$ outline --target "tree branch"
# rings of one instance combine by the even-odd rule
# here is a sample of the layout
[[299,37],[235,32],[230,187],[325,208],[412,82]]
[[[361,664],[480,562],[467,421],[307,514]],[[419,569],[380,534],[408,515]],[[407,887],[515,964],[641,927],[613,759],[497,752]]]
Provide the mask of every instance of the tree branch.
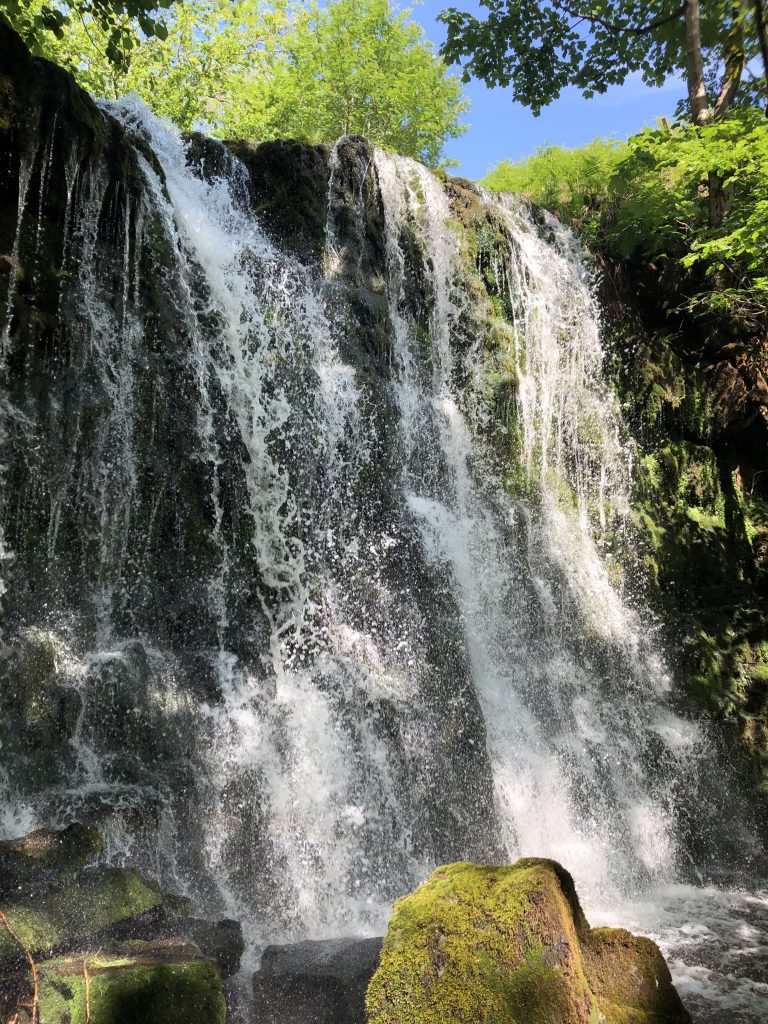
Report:
[[685,1],[673,12],[645,25],[636,27],[614,23],[596,15],[588,14],[575,10],[561,0],[553,0],[553,6],[561,10],[568,15],[579,20],[577,24],[582,21],[588,21],[597,24],[611,32],[638,35],[653,31],[681,18],[685,9]]
[[31,1024],[38,1024],[38,1008],[39,990],[36,964],[30,951],[14,932],[4,912],[0,911],[0,919],[4,925],[8,933],[24,954],[27,959],[31,969],[33,985],[33,1000],[31,1008]]

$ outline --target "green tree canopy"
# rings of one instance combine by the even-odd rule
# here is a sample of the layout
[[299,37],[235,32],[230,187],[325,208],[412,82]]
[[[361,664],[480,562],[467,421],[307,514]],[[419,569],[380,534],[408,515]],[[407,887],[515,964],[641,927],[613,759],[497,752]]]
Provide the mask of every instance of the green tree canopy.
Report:
[[762,0],[708,0],[702,6],[695,0],[480,0],[489,13],[482,19],[450,7],[440,15],[449,30],[442,52],[451,63],[464,62],[464,79],[479,78],[491,86],[512,86],[513,98],[538,113],[569,85],[576,86],[586,98],[623,82],[630,73],[640,73],[645,84],[659,86],[670,75],[687,72],[690,109],[694,120],[703,123],[709,114],[705,80],[705,64],[720,63],[721,86],[714,112],[721,113],[731,106],[748,61],[760,53],[763,30]]
[[73,25],[90,23],[96,26],[103,39],[104,53],[108,61],[116,65],[123,63],[134,42],[135,32],[139,28],[145,37],[165,38],[166,26],[158,12],[170,6],[172,0],[49,0],[0,0],[0,13],[23,37],[34,53],[44,56],[48,47],[50,34],[59,39],[63,38],[67,29]]
[[[149,36],[124,13],[122,24],[125,31],[122,59],[114,61],[109,50],[111,31],[92,13],[83,11],[63,25],[59,33],[36,39],[37,51],[68,68],[93,93],[113,99],[134,91],[154,110],[185,130],[200,128],[220,137],[243,137],[261,140],[290,137],[309,142],[330,142],[344,134],[364,134],[375,144],[438,166],[445,141],[467,130],[460,120],[467,107],[460,80],[452,75],[406,10],[397,10],[389,0],[335,0],[323,6],[315,0],[186,0],[169,6],[164,34]],[[34,17],[49,0],[29,0],[28,9]]]
[[407,11],[395,11],[388,0],[336,0],[323,8],[315,2],[299,13],[283,41],[283,58],[275,64],[269,88],[270,131],[316,142],[327,141],[343,134],[362,134],[383,147],[417,158],[430,165],[438,165],[445,139],[456,137],[466,130],[459,119],[468,106],[458,79],[448,74],[446,66]]

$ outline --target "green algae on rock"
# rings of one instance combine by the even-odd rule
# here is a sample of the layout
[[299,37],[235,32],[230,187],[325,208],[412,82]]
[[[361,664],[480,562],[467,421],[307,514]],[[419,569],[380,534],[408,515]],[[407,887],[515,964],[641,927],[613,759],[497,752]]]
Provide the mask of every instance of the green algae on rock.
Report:
[[689,1020],[688,1016],[673,985],[668,967],[656,944],[644,937],[635,936],[623,929],[598,928],[590,930],[587,941],[582,944],[582,953],[590,987],[596,998],[602,1020],[609,1024],[653,1024]]
[[591,930],[583,914],[570,875],[553,860],[525,858],[510,866],[482,866],[460,863],[438,868],[424,885],[396,903],[382,951],[381,963],[367,991],[368,1024],[685,1024],[690,1020],[674,988],[661,954],[652,942],[610,929]]
[[[2,902],[0,906],[16,936],[32,954],[47,953],[66,943],[97,934],[120,921],[140,915],[162,904],[165,898],[161,892],[148,884],[134,871],[111,868],[99,868],[83,872],[72,882],[33,896],[27,894]],[[18,955],[18,945],[5,929],[0,932],[0,959]]]
[[173,940],[162,942],[135,942],[116,947],[108,952],[80,953],[48,961],[39,968],[39,1024],[60,1024],[65,1020],[73,1024],[86,1024],[88,1020],[105,1024],[224,1024],[226,1009],[218,967],[203,958],[199,948],[188,942]]

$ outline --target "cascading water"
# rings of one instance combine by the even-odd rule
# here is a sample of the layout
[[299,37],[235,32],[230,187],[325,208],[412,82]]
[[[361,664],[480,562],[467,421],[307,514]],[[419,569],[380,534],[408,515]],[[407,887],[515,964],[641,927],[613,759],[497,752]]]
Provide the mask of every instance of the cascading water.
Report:
[[[43,355],[24,354],[39,335],[18,330],[17,274],[11,276],[4,308],[4,521],[8,548],[6,658],[59,708],[43,759],[35,736],[4,743],[4,830],[85,817],[102,823],[112,857],[143,865],[214,912],[226,911],[244,922],[254,954],[268,941],[382,930],[393,899],[445,860],[553,856],[573,873],[589,914],[655,933],[671,952],[684,996],[706,995],[709,1020],[757,1020],[766,989],[750,941],[768,911],[764,898],[693,886],[717,869],[719,793],[703,784],[712,755],[705,732],[674,708],[665,668],[621,582],[632,451],[602,371],[599,319],[586,262],[568,231],[518,201],[459,184],[444,185],[416,163],[371,150],[362,140],[342,139],[329,155],[324,249],[310,266],[273,240],[254,213],[249,169],[221,145],[181,137],[134,102],[109,106],[104,122],[126,131],[133,176],[117,184],[106,165],[72,149],[66,163],[64,244],[52,254],[44,239],[56,123],[22,167],[12,264],[29,272],[28,291],[52,260],[58,268],[56,305],[43,327]],[[706,959],[725,939],[744,954],[741,968]]]

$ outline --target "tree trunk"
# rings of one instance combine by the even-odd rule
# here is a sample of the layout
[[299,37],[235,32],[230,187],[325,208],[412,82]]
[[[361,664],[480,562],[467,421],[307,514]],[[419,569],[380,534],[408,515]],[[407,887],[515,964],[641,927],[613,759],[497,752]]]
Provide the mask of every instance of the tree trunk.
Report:
[[[766,83],[768,86],[768,25],[766,22],[766,18],[763,0],[754,0],[755,19],[763,64]],[[768,101],[767,99],[765,113],[768,118]]]
[[709,111],[704,78],[700,26],[700,7],[699,0],[686,0],[685,9],[686,54],[688,95],[693,123],[700,125],[706,123],[709,117]]
[[744,33],[744,22],[746,15],[746,5],[745,0],[736,0],[732,6],[732,24],[726,39],[724,56],[725,68],[721,89],[716,102],[714,112],[715,117],[723,116],[732,106],[740,83],[745,64]]
[[716,171],[709,171],[708,176],[708,189],[709,225],[714,228],[721,227],[728,218],[733,204],[734,194],[734,187],[732,182],[724,186],[722,176]]

